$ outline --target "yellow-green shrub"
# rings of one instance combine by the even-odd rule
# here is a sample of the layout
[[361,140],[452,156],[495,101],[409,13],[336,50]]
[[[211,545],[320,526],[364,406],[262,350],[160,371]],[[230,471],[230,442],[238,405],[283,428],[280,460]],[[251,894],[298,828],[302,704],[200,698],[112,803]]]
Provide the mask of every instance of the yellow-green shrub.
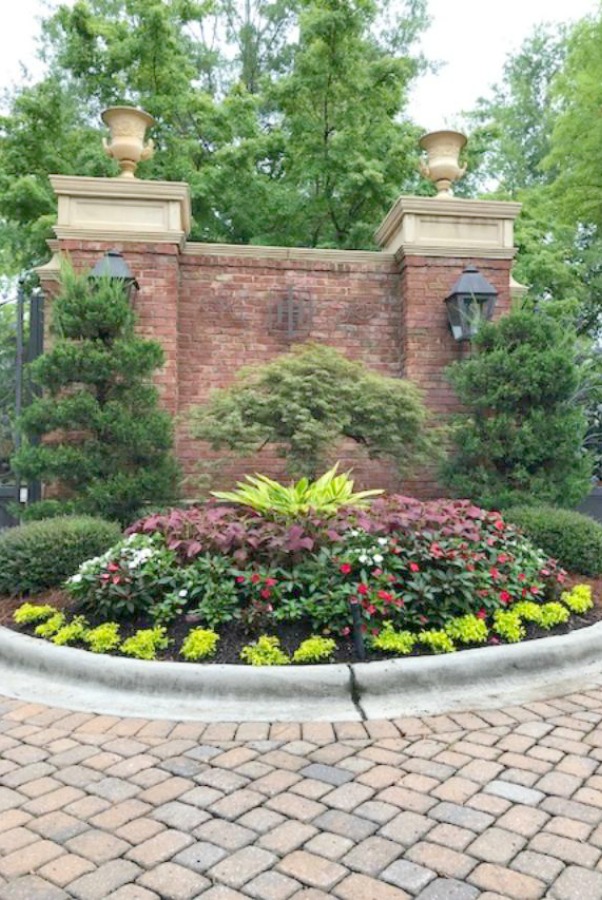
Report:
[[312,636],[302,642],[293,655],[292,659],[294,663],[314,663],[330,659],[336,647],[336,643],[333,639],[317,636]]
[[183,642],[181,649],[181,655],[186,659],[190,661],[197,661],[214,655],[216,651],[217,645],[220,639],[218,634],[212,630],[197,628],[191,630]]
[[39,605],[28,603],[23,603],[13,614],[13,619],[16,624],[30,624],[43,621],[51,617],[57,612],[56,608],[50,605]]
[[454,652],[456,648],[450,637],[442,630],[421,631],[417,637],[418,642],[428,647],[432,652],[436,654]]
[[560,603],[556,602],[545,603],[541,608],[541,616],[538,624],[543,628],[548,630],[559,624],[565,623],[570,617],[570,613],[568,609]]
[[519,615],[516,612],[508,610],[497,610],[494,614],[494,628],[497,633],[509,643],[519,642],[526,636],[526,632]]
[[574,613],[581,614],[592,608],[593,603],[591,586],[586,584],[578,584],[569,591],[562,593],[561,598],[562,602]]
[[120,650],[126,655],[145,660],[155,660],[158,650],[167,648],[169,642],[166,636],[166,629],[160,626],[150,629],[144,629],[140,630],[121,644]]
[[88,645],[90,650],[95,653],[107,653],[117,648],[120,643],[119,625],[115,622],[108,622],[100,625],[95,628],[88,631],[83,635],[83,639]]
[[280,648],[280,643],[277,637],[263,635],[256,642],[243,647],[240,654],[240,658],[254,666],[263,666],[286,665],[290,663],[290,659]]
[[445,631],[449,638],[462,644],[484,643],[487,639],[488,633],[488,629],[486,623],[475,615],[469,614],[450,620],[445,626]]
[[407,655],[411,653],[418,637],[407,631],[395,631],[392,624],[386,621],[380,633],[371,639],[371,643],[374,648],[387,653],[393,653],[397,655]]
[[61,646],[83,639],[87,631],[88,624],[85,618],[81,616],[77,616],[70,622],[62,627],[51,637],[51,641],[55,644]]
[[541,614],[542,606],[534,601],[524,600],[525,601],[520,601],[513,605],[511,612],[512,612],[519,616],[521,620],[537,624],[541,624],[542,612]]
[[66,625],[66,618],[64,614],[60,612],[55,612],[52,616],[35,628],[35,634],[44,638],[50,638]]

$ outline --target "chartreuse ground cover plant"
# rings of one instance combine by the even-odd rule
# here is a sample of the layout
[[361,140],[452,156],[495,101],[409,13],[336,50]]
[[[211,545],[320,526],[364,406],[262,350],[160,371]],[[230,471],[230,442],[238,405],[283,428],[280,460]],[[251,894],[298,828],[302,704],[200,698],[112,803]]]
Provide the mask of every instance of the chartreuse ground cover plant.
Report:
[[[256,510],[254,502],[232,506],[222,501],[150,515],[132,525],[125,537],[99,556],[86,560],[65,584],[74,608],[58,612],[46,605],[37,609],[25,604],[15,615],[16,624],[56,643],[74,643],[98,653],[117,653],[142,659],[173,658],[191,661],[214,660],[256,665],[307,664],[350,659],[352,636],[363,637],[369,656],[445,653],[489,643],[516,642],[561,627],[573,627],[571,618],[587,615],[593,603],[590,586],[580,585],[561,592],[566,573],[499,512],[484,510],[467,501],[421,501],[399,496],[363,497],[359,507],[328,501],[319,512],[313,500],[293,513],[286,503]],[[298,493],[303,505],[311,487],[310,481]],[[330,471],[322,486],[338,475]],[[271,492],[274,484],[260,480]]]

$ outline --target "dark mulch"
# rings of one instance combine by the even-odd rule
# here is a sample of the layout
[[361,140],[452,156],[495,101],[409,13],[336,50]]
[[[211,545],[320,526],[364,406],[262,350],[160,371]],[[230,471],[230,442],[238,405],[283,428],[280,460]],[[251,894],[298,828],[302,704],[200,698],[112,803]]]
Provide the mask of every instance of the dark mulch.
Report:
[[[243,664],[240,658],[240,652],[245,645],[257,639],[260,634],[278,635],[283,650],[291,655],[303,640],[311,636],[313,632],[307,623],[267,623],[251,629],[239,622],[235,622],[222,629],[216,655],[208,662],[212,664]],[[579,583],[588,583],[593,587],[594,607],[582,616],[573,615],[568,622],[547,631],[526,622],[526,640],[533,640],[554,635],[561,635],[602,621],[602,579],[572,575],[567,578],[566,590]],[[169,626],[170,649],[160,652],[158,659],[185,662],[178,654],[178,650],[190,629],[199,626],[196,622],[181,618]],[[24,602],[24,598],[0,597],[0,624],[22,633],[33,634],[33,626],[15,626],[12,617],[14,610]],[[31,598],[31,602],[49,604],[59,609],[74,611],[72,599],[65,591],[56,590]],[[351,639],[338,638],[336,651],[333,656],[333,662],[340,663],[356,662],[358,658]],[[121,632],[124,640],[139,629],[152,627],[154,623],[146,616],[122,623]],[[371,650],[366,646],[366,661],[375,661],[392,657]],[[103,620],[88,616],[91,625],[100,624]],[[421,655],[418,650],[411,655]]]

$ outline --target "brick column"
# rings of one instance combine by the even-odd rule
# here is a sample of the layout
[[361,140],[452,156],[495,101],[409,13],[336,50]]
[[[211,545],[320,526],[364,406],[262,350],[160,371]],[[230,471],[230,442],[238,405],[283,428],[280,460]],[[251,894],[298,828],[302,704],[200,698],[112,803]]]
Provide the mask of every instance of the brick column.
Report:
[[[455,341],[449,328],[445,300],[466,265],[473,263],[498,291],[495,318],[510,310],[512,288],[510,271],[515,250],[513,246],[513,222],[521,208],[518,203],[431,198],[401,197],[384,220],[376,236],[384,250],[395,254],[401,273],[401,345],[402,375],[420,387],[435,422],[442,423],[460,406],[444,374],[446,367],[467,352],[468,346]],[[403,487],[421,497],[441,495],[433,472],[424,470]]]
[[62,176],[51,176],[51,182],[58,197],[58,219],[55,227],[56,241],[49,242],[53,255],[51,261],[37,270],[47,297],[51,297],[56,289],[61,257],[67,256],[78,270],[88,270],[111,248],[121,252],[140,285],[140,291],[136,299],[139,333],[161,342],[165,355],[165,364],[155,378],[165,408],[175,415],[178,409],[178,348],[179,260],[190,226],[190,201],[188,185],[182,183],[141,181],[133,178],[97,178]]

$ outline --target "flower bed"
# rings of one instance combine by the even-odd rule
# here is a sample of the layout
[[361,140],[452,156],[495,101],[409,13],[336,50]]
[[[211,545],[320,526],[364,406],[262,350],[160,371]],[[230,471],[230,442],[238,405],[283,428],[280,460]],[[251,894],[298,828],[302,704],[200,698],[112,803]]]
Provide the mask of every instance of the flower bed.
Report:
[[368,508],[340,508],[326,516],[306,511],[293,517],[210,503],[198,507],[149,516],[131,527],[125,539],[102,556],[87,561],[66,584],[74,609],[63,613],[24,611],[17,626],[57,642],[146,659],[161,658],[263,665],[353,660],[362,642],[368,658],[450,652],[463,648],[516,641],[586,624],[592,615],[591,590],[586,587],[563,592],[565,573],[503,518],[465,501],[420,502],[411,498],[395,496],[375,500]]

